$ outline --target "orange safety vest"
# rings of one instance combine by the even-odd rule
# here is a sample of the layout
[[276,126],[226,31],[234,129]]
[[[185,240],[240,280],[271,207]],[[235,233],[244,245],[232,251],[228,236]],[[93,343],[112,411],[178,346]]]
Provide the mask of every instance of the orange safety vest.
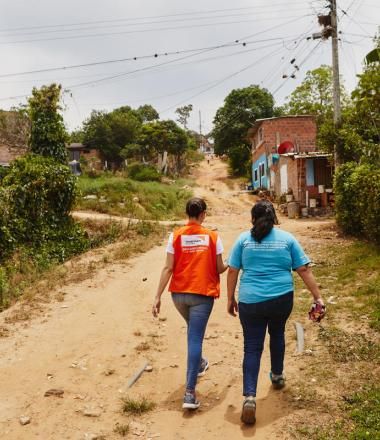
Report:
[[173,236],[174,258],[174,267],[171,282],[169,286],[169,291],[179,293],[191,293],[214,297],[219,297],[220,293],[220,278],[217,272],[217,264],[216,247],[218,236],[215,232],[209,230],[196,223],[189,223],[189,224],[174,231]]

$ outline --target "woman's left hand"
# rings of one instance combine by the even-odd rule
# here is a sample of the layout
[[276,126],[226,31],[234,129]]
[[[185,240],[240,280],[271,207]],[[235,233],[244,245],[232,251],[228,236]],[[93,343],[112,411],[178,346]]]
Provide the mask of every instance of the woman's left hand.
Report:
[[230,298],[232,299],[228,299],[227,308],[228,313],[232,316],[236,317],[238,312],[238,305],[235,299],[236,298]]

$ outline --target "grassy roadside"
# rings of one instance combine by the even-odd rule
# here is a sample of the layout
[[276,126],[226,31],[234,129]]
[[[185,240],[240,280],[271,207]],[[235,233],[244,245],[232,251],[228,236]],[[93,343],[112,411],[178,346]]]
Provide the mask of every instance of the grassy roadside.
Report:
[[[5,261],[0,270],[0,297],[2,306],[0,310],[4,310],[17,302],[21,299],[20,304],[6,320],[8,322],[21,321],[29,319],[35,311],[39,310],[42,303],[48,302],[53,298],[51,293],[68,283],[83,281],[93,275],[96,270],[108,263],[122,261],[136,254],[144,252],[155,245],[161,242],[166,233],[166,229],[158,224],[142,222],[127,226],[114,222],[99,222],[91,220],[86,220],[81,222],[88,235],[91,245],[89,252],[72,258],[61,264],[55,261],[48,260],[41,255],[21,251],[13,255],[12,259]],[[64,293],[60,292],[54,298],[59,301],[63,299]],[[6,335],[6,330],[0,327],[0,336]]]
[[380,347],[379,343],[380,321],[380,249],[372,244],[358,241],[332,240],[330,235],[329,242],[317,248],[313,256],[313,244],[310,245],[310,252],[316,264],[313,270],[321,286],[328,309],[327,318],[319,325],[312,325],[306,322],[304,318],[310,305],[309,295],[297,281],[296,305],[293,317],[304,323],[306,330],[306,353],[295,361],[299,368],[299,375],[293,379],[286,396],[292,406],[298,410],[289,429],[290,434],[297,439],[328,440],[349,440],[380,439]]
[[162,182],[140,182],[121,176],[105,173],[97,177],[80,176],[78,180],[78,186],[82,195],[79,199],[76,205],[76,210],[89,210],[107,214],[138,218],[148,220],[174,220],[183,217],[183,208],[186,201],[192,195],[191,186],[195,183],[188,179],[183,179],[173,180],[167,179]]

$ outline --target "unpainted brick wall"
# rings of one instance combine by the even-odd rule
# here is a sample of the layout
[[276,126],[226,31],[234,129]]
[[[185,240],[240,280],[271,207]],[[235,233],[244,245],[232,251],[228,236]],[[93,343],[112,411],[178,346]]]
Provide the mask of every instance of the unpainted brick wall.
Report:
[[[283,141],[291,141],[295,146],[297,152],[311,152],[317,150],[316,143],[317,128],[314,116],[299,116],[297,117],[284,117],[273,119],[263,120],[259,128],[262,128],[264,142],[267,153],[277,152],[271,150]],[[259,143],[259,131],[258,129],[254,137],[257,146]],[[254,155],[257,156],[257,155],[254,151]]]

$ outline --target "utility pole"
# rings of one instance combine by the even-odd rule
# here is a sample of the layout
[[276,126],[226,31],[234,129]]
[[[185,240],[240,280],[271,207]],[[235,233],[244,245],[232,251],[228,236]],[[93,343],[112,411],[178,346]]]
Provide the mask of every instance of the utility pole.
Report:
[[[319,23],[323,28],[322,32],[313,34],[310,38],[317,39],[322,38],[324,41],[331,37],[332,43],[332,59],[333,81],[333,94],[334,126],[337,131],[340,128],[342,123],[341,111],[340,90],[339,60],[338,51],[338,40],[339,42],[338,34],[337,5],[337,0],[329,0],[330,6],[330,13],[327,15],[319,15],[318,18]],[[334,147],[334,161],[336,166],[340,166],[341,162],[339,145],[335,144]],[[338,138],[338,143],[340,142]]]
[[[333,90],[334,112],[334,125],[336,130],[340,128],[342,122],[341,113],[340,90],[339,60],[338,53],[338,34],[337,11],[337,0],[331,0],[331,26],[332,48],[332,58],[333,80]],[[334,154],[335,158],[335,164],[337,167],[340,163],[339,150],[337,149],[337,145],[335,145],[335,150]]]

